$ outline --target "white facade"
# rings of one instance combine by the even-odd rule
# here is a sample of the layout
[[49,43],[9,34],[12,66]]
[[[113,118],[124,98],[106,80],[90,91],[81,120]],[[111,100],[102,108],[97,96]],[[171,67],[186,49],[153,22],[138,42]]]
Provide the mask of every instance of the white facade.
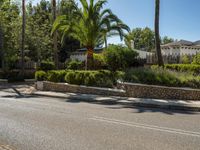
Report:
[[82,53],[76,52],[78,53],[74,53],[70,55],[70,59],[73,60],[77,60],[82,62],[85,61],[87,56],[86,53]]
[[146,59],[148,57],[146,56],[151,56],[155,54],[153,53],[139,50],[133,50],[135,51],[139,54],[138,57],[142,59]]
[[200,45],[187,41],[182,40],[178,42],[175,42],[164,45],[161,46],[162,54],[165,55],[179,56],[182,55],[195,55],[199,53],[200,53]]

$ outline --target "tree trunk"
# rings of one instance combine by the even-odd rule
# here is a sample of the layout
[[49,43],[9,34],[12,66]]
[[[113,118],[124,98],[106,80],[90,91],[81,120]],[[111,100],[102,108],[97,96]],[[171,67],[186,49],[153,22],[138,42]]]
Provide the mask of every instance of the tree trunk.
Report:
[[157,55],[158,65],[160,66],[164,66],[162,55],[161,51],[160,40],[159,29],[159,25],[160,9],[160,0],[155,0],[155,42]]
[[87,47],[87,53],[86,66],[86,70],[92,70],[93,68],[93,64],[94,66],[93,62],[93,58],[94,48],[89,47],[88,49]]
[[22,34],[21,49],[21,75],[24,76],[24,54],[25,40],[25,33],[26,22],[25,18],[26,20],[25,16],[26,18],[25,13],[25,0],[22,0]]
[[[53,45],[54,49],[54,60],[56,68],[57,70],[58,68],[58,49],[57,44],[58,46],[57,39],[57,32],[54,32],[53,37],[53,43],[54,47]],[[52,9],[53,23],[56,19],[56,0],[52,0]]]
[[4,69],[4,62],[3,64],[4,60],[3,61],[4,57],[3,46],[3,34],[2,27],[0,24],[0,56],[1,60],[0,58],[1,62],[0,61],[1,65],[1,68]]

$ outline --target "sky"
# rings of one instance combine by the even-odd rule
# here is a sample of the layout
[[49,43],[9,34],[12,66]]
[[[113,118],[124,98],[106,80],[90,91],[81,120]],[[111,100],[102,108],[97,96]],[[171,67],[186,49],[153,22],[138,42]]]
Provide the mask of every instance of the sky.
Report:
[[[200,0],[161,0],[160,25],[160,35],[165,37],[165,35],[178,40],[183,39],[187,40],[194,41],[200,40]],[[154,30],[154,12],[155,0],[108,0],[106,7],[111,9],[120,19],[132,29],[138,27],[144,28],[145,27],[149,27]],[[109,39],[109,43],[122,43],[118,37],[113,38]],[[35,3],[40,0],[33,0]]]

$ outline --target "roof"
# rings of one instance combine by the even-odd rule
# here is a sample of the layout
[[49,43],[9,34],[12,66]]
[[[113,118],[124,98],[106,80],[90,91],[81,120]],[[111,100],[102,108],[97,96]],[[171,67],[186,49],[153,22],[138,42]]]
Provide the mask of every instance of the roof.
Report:
[[195,42],[194,41],[194,45],[196,45],[200,46],[200,40]]
[[170,43],[163,45],[161,46],[190,46],[194,45],[194,43],[190,41],[183,40],[179,40],[181,41],[178,41]]

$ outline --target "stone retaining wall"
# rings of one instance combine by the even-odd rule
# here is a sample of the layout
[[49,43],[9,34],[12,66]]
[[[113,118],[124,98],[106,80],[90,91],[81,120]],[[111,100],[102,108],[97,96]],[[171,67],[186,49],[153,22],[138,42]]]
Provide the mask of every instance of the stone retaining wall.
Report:
[[161,86],[147,85],[141,84],[123,83],[118,83],[118,86],[123,88],[126,92],[127,97],[144,98],[162,99],[179,100],[200,100],[200,91],[199,89],[181,88],[169,87]]
[[[129,97],[140,98],[145,98],[160,99],[181,100],[200,100],[200,90],[198,89],[182,88],[168,87],[162,86],[146,85],[142,84],[122,83],[118,83],[118,89],[101,88],[93,87],[82,86],[76,85],[72,85],[64,83],[56,83],[44,81],[45,82],[37,82],[37,89],[40,90],[46,91],[65,92],[71,93],[92,94],[96,95],[113,96]],[[119,90],[119,89],[123,89],[124,90]]]
[[92,87],[83,86],[67,84],[65,83],[56,83],[44,81],[45,82],[37,82],[37,89],[40,90],[48,91],[63,92],[73,93],[90,94],[98,95],[113,96],[125,96],[125,91],[117,89],[102,88]]

